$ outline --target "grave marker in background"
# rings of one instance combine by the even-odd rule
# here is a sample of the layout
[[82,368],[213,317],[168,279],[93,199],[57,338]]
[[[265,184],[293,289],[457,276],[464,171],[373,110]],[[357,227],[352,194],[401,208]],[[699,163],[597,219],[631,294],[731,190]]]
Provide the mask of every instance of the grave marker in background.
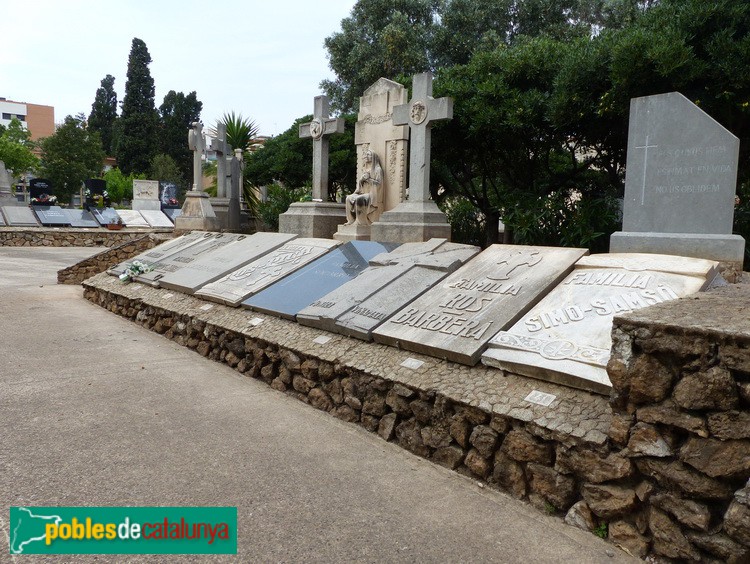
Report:
[[510,329],[496,334],[482,358],[482,363],[532,377],[606,394],[610,391],[611,385],[606,372],[606,365],[610,355],[612,322],[613,316],[695,293],[708,286],[718,271],[718,263],[714,261],[653,254],[600,254],[581,258],[567,277]]
[[140,210],[140,214],[150,227],[155,228],[172,228],[174,223],[159,209],[155,210]]
[[143,180],[133,179],[133,192],[132,209],[137,211],[152,210],[161,210],[161,205],[159,194],[159,182],[155,180]]
[[8,225],[12,227],[39,226],[39,223],[36,217],[30,208],[25,206],[3,206],[2,210]]
[[679,92],[631,99],[623,222],[623,231],[614,233],[610,242],[610,252],[647,252],[694,257],[742,264],[745,242],[740,236],[732,235],[738,161],[739,141],[736,137]]
[[391,317],[373,332],[374,341],[470,365],[476,364],[487,343],[497,332],[510,326],[539,301],[545,294],[568,274],[577,260],[589,252],[583,249],[504,245],[492,245],[468,263]]
[[143,217],[139,211],[133,210],[126,210],[117,210],[118,215],[119,215],[126,227],[150,227],[147,221]]

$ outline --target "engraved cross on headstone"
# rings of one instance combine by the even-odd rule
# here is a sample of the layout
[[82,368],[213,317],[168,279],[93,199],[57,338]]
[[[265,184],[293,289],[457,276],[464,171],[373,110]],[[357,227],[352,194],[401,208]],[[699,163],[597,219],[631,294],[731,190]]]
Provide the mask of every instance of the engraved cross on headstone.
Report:
[[200,122],[193,122],[192,127],[189,131],[188,140],[189,147],[193,152],[193,184],[192,191],[197,191],[202,190],[202,155],[205,148],[205,142],[202,131],[203,127]]
[[635,146],[636,149],[644,149],[643,174],[642,179],[642,183],[641,206],[645,205],[646,174],[647,173],[648,157],[648,152],[650,148],[657,148],[659,145],[649,145],[649,137],[650,136],[646,135],[645,140],[645,144],[640,146]]
[[329,104],[327,96],[317,96],[314,100],[314,118],[311,122],[299,125],[299,138],[313,138],[313,176],[312,197],[313,201],[323,201],[325,195],[326,201],[328,195],[329,135],[336,133],[343,133],[345,123],[343,118],[329,118]]
[[433,76],[430,72],[414,75],[412,94],[412,100],[407,104],[403,104],[395,107],[393,113],[393,125],[409,125],[411,133],[409,187],[409,201],[428,201],[430,197],[429,188],[430,166],[431,134],[432,122],[439,120],[452,119],[453,115],[453,99],[446,97],[435,99],[431,97]]
[[216,152],[217,166],[217,197],[222,198],[227,198],[227,157],[231,155],[232,151],[226,140],[226,123],[218,123],[216,127],[216,137],[212,139],[210,148]]

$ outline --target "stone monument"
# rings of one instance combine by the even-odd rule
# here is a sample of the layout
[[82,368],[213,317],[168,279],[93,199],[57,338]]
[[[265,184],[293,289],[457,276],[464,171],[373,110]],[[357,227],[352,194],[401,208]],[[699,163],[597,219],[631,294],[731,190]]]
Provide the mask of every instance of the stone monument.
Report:
[[227,215],[227,229],[232,232],[239,232],[241,225],[241,212],[240,199],[243,183],[243,155],[241,149],[234,149],[234,154],[230,163],[230,182],[229,199]]
[[194,180],[192,188],[186,195],[181,214],[175,221],[175,228],[179,230],[193,230],[216,231],[220,230],[220,224],[212,207],[209,197],[202,189],[202,154],[205,148],[205,142],[202,131],[202,123],[194,122],[188,136],[189,147],[193,152],[193,174]]
[[452,119],[453,111],[453,101],[449,98],[432,99],[432,84],[433,76],[430,72],[415,75],[413,82],[413,94],[411,102],[397,106],[393,111],[393,125],[398,126],[408,126],[411,130],[409,176],[409,199],[400,203],[393,209],[387,208],[372,230],[372,238],[379,241],[402,242],[415,242],[426,241],[433,237],[450,239],[451,229],[444,214],[430,198],[429,184],[430,172],[431,128],[434,121]]
[[294,202],[287,211],[279,216],[279,231],[297,234],[304,237],[316,237],[331,238],[337,227],[346,220],[342,204],[328,201],[329,187],[328,173],[329,157],[329,141],[330,135],[344,132],[345,123],[343,118],[329,118],[329,102],[327,96],[317,96],[314,100],[314,116],[312,122],[299,125],[299,138],[313,138],[313,171],[312,202]]
[[156,180],[143,180],[133,179],[133,192],[132,209],[137,211],[152,210],[161,211],[161,204],[159,196],[159,182]]
[[229,178],[228,163],[233,157],[233,152],[232,147],[226,142],[226,124],[222,123],[218,123],[216,127],[216,136],[211,139],[209,148],[215,152],[217,168],[216,176],[217,188],[217,196],[210,199],[212,207],[219,221],[222,228],[228,228],[228,206],[229,208],[228,186],[230,182]]
[[740,273],[744,254],[745,239],[732,233],[736,187],[739,141],[736,137],[679,92],[631,99],[623,222],[623,231],[614,233],[610,241],[610,252],[631,252],[669,254],[714,260],[732,264]]
[[402,85],[382,77],[368,88],[360,99],[360,107],[355,132],[355,143],[357,147],[357,185],[354,193],[347,196],[347,223],[340,226],[334,238],[343,241],[370,239],[380,241],[379,237],[371,236],[371,231],[383,213],[394,208],[404,200],[405,192],[407,142],[409,138],[409,128],[405,125],[393,125],[394,108],[407,102],[407,91]]

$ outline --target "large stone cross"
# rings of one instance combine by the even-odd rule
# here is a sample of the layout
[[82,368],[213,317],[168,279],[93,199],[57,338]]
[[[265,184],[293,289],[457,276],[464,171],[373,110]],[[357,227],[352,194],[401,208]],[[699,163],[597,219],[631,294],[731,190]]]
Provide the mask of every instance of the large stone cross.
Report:
[[432,123],[438,120],[453,119],[453,99],[445,97],[437,99],[431,97],[433,75],[429,72],[415,75],[413,80],[412,99],[409,103],[394,107],[393,116],[393,125],[409,125],[411,136],[410,152],[409,195],[409,201],[428,201],[430,197],[429,186],[430,168],[431,132]]
[[205,148],[205,142],[202,131],[203,127],[200,122],[193,122],[192,127],[189,131],[188,139],[189,147],[193,152],[193,191],[198,191],[202,190],[202,155]]
[[216,137],[212,139],[210,148],[216,152],[217,166],[217,197],[226,199],[227,195],[227,158],[232,154],[232,149],[228,144],[226,140],[226,124],[222,123],[218,123],[216,127]]
[[313,138],[313,176],[312,197],[313,201],[320,201],[327,200],[328,193],[329,135],[336,133],[343,133],[345,123],[343,118],[329,118],[329,102],[327,96],[317,96],[314,100],[314,118],[311,122],[299,125],[299,138]]

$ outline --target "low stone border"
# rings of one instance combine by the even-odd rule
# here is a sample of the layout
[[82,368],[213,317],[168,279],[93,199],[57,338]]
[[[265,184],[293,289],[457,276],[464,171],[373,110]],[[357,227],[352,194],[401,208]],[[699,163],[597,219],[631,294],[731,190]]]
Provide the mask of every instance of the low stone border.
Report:
[[141,253],[163,243],[171,238],[171,234],[163,233],[142,235],[138,238],[119,244],[67,268],[58,271],[57,278],[58,284],[80,284],[85,280]]
[[[742,562],[750,558],[750,487],[742,487],[750,475],[742,459],[739,442],[728,450],[718,450],[718,443],[692,443],[682,418],[660,416],[661,403],[650,414],[646,404],[664,402],[664,385],[659,396],[635,395],[633,390],[648,389],[649,360],[631,361],[641,352],[624,354],[629,342],[636,352],[644,349],[643,326],[632,326],[640,341],[629,339],[629,329],[616,329],[615,373],[619,369],[612,405],[603,397],[479,366],[473,368],[327,333],[276,318],[207,303],[193,297],[137,284],[124,285],[103,273],[83,282],[85,298],[194,350],[344,420],[355,423],[412,452],[531,503],[543,511],[565,515],[565,522],[604,536],[636,556],[658,555],[673,558]],[[722,454],[733,453],[730,474],[716,469],[700,450],[707,446]],[[656,353],[659,358],[693,342],[674,328],[665,329],[663,341],[673,348]],[[728,416],[747,425],[750,398],[738,395]],[[530,401],[534,390],[555,396],[547,407]],[[691,352],[691,372],[698,375],[703,368]],[[750,355],[737,353],[750,366]],[[411,359],[412,369],[401,364]],[[643,383],[633,388],[630,380]]]
[[124,229],[113,231],[103,229],[85,228],[38,228],[0,227],[0,246],[13,246],[17,247],[28,246],[73,247],[92,247],[101,246],[112,247],[127,242],[137,240],[150,233],[172,234],[172,229]]

